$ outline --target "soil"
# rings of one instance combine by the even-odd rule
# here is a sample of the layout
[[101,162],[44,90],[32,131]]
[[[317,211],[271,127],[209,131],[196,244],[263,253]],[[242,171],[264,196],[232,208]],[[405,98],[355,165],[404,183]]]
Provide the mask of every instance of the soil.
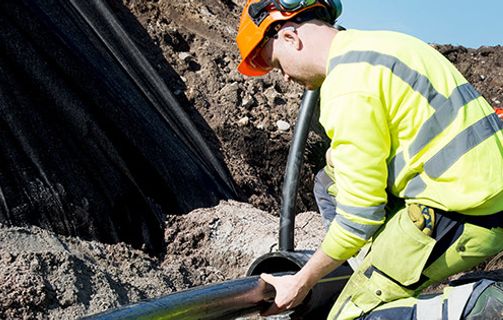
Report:
[[[215,208],[199,209],[184,216],[167,216],[165,238],[168,247],[163,258],[154,258],[123,243],[113,245],[61,236],[37,227],[22,228],[0,226],[0,305],[0,319],[71,319],[146,299],[167,294],[190,287],[242,277],[254,260],[264,254],[276,249],[278,218],[244,203],[232,201],[219,203]],[[315,249],[322,240],[320,216],[313,211],[298,215],[296,233],[296,248]]]
[[[0,226],[0,319],[67,319],[94,313],[147,298],[158,296],[193,286],[235,278],[244,275],[251,262],[261,255],[276,249],[281,187],[290,142],[303,89],[299,85],[284,83],[278,72],[259,79],[245,78],[236,71],[238,52],[234,42],[239,15],[245,0],[200,0],[172,1],[124,0],[124,4],[130,11],[129,18],[139,20],[150,38],[140,40],[148,43],[146,54],[155,66],[156,59],[165,60],[174,70],[161,70],[169,86],[183,105],[198,112],[211,129],[209,143],[221,152],[241,195],[241,201],[222,202],[215,208],[198,209],[184,216],[167,216],[165,228],[166,252],[160,257],[152,257],[123,243],[106,244],[57,235],[35,227],[21,228]],[[447,45],[433,45],[456,65],[494,107],[503,108],[503,47],[483,47],[476,49]],[[316,249],[323,234],[312,192],[314,174],[323,166],[326,139],[318,126],[314,124],[307,145],[297,207],[299,214],[296,221],[296,248]],[[503,258],[497,257],[477,270],[492,270],[501,277]],[[289,124],[289,129],[277,124],[281,120]]]

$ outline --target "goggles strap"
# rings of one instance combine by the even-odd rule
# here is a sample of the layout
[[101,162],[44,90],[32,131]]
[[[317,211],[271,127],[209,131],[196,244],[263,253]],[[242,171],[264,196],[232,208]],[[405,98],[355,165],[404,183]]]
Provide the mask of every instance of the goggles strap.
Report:
[[271,0],[271,1],[277,9],[278,10],[284,12],[294,12],[307,7],[311,6],[317,2],[316,0],[299,0],[296,6],[294,7],[289,8],[284,6],[281,2],[281,0]]
[[[261,1],[251,4],[248,9],[248,13],[254,23],[258,26],[266,19],[270,12],[266,8],[272,5],[278,10],[282,12],[294,12],[306,7],[313,5],[316,1],[311,2],[307,1],[302,1],[299,6],[293,9],[288,9],[284,8],[278,0],[261,0]],[[330,18],[327,12],[319,13],[319,10],[315,10],[319,18],[325,21],[330,21]],[[303,19],[305,21],[309,19]]]
[[269,13],[266,9],[268,6],[272,4],[271,0],[263,0],[258,2],[257,2],[250,5],[248,9],[248,13],[254,23],[258,26],[260,26],[260,25],[269,14]]

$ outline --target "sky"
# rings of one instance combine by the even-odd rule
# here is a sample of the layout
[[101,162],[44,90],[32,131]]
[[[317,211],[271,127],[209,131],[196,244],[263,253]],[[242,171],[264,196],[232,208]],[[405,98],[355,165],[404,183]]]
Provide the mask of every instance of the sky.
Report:
[[486,46],[503,45],[503,0],[481,0],[477,1],[459,0],[341,0],[343,4],[343,13],[338,22],[347,28],[370,30],[391,30],[403,32],[417,37],[428,43],[461,45],[466,47],[475,48]]

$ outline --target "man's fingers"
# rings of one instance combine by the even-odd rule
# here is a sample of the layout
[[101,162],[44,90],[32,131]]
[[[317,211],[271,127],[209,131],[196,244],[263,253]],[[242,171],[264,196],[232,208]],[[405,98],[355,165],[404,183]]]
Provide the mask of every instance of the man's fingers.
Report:
[[274,301],[269,308],[259,314],[262,316],[266,316],[275,315],[283,311],[282,309],[278,308],[278,307]]
[[270,274],[262,273],[260,276],[262,280],[271,285],[275,288],[276,292],[276,296],[274,301],[268,309],[262,312],[261,313],[262,316],[267,316],[277,314],[282,312],[286,310],[286,307],[284,302],[280,301],[281,300],[280,293],[278,292],[280,288],[277,285],[280,283],[277,281],[280,281],[280,277],[276,277]]

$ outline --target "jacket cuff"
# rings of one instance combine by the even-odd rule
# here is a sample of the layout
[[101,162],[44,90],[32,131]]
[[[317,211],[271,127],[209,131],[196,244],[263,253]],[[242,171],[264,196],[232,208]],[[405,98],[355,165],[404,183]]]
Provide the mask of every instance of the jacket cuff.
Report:
[[321,250],[327,255],[333,259],[337,260],[344,261],[355,255],[367,241],[354,236],[350,233],[345,230],[334,221],[333,221],[321,245]]

